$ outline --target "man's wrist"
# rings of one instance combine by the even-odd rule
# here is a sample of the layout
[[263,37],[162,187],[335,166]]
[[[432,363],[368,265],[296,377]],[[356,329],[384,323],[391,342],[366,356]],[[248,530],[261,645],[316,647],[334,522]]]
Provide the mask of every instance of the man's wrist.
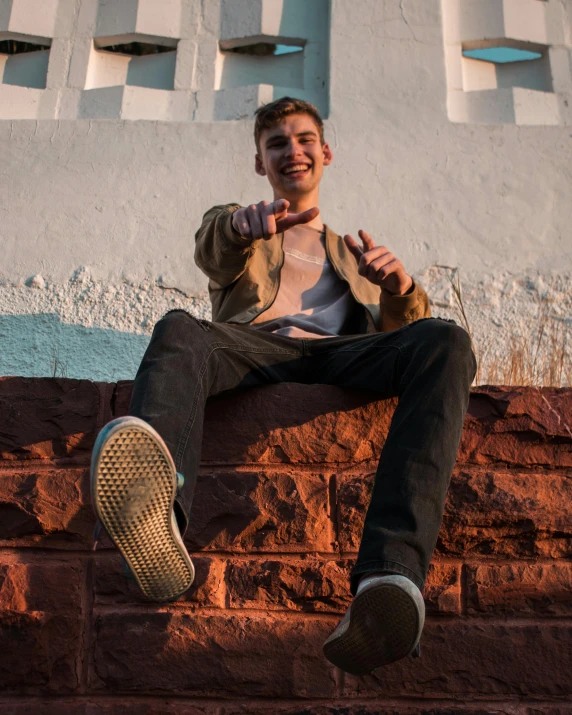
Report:
[[408,280],[410,280],[409,284],[406,288],[399,292],[394,292],[382,287],[382,290],[386,292],[390,296],[402,297],[409,295],[414,292],[415,284],[413,280],[410,275]]

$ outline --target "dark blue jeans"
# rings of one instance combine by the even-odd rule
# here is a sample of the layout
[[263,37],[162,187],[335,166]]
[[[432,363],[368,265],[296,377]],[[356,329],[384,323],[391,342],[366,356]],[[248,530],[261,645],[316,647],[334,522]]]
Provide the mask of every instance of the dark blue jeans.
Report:
[[382,398],[398,396],[398,403],[380,459],[357,560],[350,579],[352,594],[363,574],[383,571],[404,574],[422,589],[442,519],[444,503],[460,439],[476,364],[468,334],[454,323],[439,319],[422,319],[393,332],[309,340],[283,337],[244,326],[198,320],[182,310],[172,311],[157,323],[135,380],[130,412],[151,424],[163,437],[185,481],[174,506],[183,532],[189,516],[200,459],[204,409],[207,398],[227,390],[284,382],[334,385],[365,390]]

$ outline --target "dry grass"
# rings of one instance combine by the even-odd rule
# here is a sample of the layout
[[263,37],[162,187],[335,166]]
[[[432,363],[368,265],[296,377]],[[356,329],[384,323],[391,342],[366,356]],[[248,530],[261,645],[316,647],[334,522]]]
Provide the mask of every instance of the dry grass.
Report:
[[481,371],[481,384],[494,384],[536,386],[572,386],[572,367],[567,355],[567,337],[560,325],[556,324],[548,335],[547,323],[542,323],[537,327],[535,341],[521,337],[511,336],[510,343],[506,354],[502,360],[498,358],[490,360],[486,365],[486,370]]
[[455,269],[448,277],[453,293],[454,307],[459,321],[470,335],[477,362],[476,384],[532,386],[572,386],[572,363],[568,348],[568,333],[563,323],[550,316],[551,301],[546,297],[541,300],[539,317],[528,336],[509,335],[506,342],[507,348],[501,357],[496,353],[490,357],[476,345],[464,305],[459,272]]
[[474,354],[477,360],[477,369],[475,379],[476,384],[480,384],[481,361],[468,318],[465,310],[462,295],[462,293],[459,270],[454,268],[452,272],[447,274],[453,293],[454,306],[459,320],[462,326],[470,336]]
[[64,378],[68,376],[68,363],[60,359],[59,354],[58,348],[54,345],[52,347],[52,358],[51,362],[52,372],[53,372],[52,377],[62,377]]

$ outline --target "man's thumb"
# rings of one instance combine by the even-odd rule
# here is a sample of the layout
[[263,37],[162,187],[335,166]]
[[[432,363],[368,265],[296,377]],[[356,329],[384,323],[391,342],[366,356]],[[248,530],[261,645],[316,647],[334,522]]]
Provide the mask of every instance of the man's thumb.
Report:
[[363,253],[359,246],[355,240],[351,235],[348,234],[344,236],[344,242],[349,250],[353,255],[357,262],[359,263],[361,257]]

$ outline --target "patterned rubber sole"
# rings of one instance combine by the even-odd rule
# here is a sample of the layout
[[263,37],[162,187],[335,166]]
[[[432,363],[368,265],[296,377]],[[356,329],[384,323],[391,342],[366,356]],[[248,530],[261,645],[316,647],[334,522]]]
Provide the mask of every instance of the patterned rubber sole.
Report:
[[175,599],[189,588],[194,578],[194,568],[183,544],[174,534],[171,519],[177,479],[171,459],[160,441],[152,433],[132,424],[110,430],[109,436],[102,435],[103,441],[98,452],[96,444],[92,489],[95,507],[103,526],[123,556],[144,595],[153,601],[169,601]]
[[349,626],[343,634],[329,641],[324,644],[324,653],[330,661],[343,670],[354,675],[363,675],[406,656],[410,653],[417,639],[419,624],[419,614],[413,599],[399,587],[387,584],[366,590],[355,598],[351,606]]

